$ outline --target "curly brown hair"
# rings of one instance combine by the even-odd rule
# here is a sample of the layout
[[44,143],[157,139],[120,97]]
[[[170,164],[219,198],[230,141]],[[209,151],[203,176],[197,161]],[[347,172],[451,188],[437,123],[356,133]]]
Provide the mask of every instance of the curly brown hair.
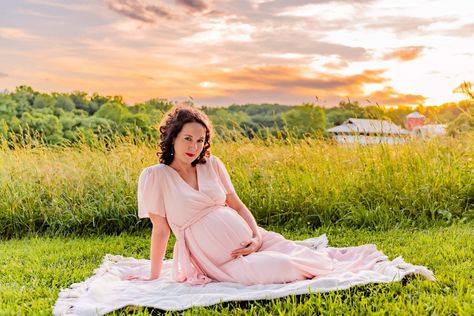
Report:
[[198,157],[192,163],[192,167],[199,163],[204,164],[206,163],[207,159],[210,155],[211,139],[214,133],[212,125],[207,115],[203,112],[191,106],[185,104],[181,104],[173,107],[164,115],[159,125],[160,139],[159,145],[160,149],[156,154],[159,158],[160,162],[167,165],[171,164],[174,158],[172,154],[173,142],[185,124],[195,122],[201,124],[206,130],[204,145],[203,149]]

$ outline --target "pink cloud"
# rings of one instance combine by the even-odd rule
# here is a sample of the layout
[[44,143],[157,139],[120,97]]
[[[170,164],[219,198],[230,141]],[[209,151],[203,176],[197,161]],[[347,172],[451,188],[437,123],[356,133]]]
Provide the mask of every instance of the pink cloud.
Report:
[[410,47],[405,47],[396,49],[390,52],[385,54],[382,58],[386,60],[393,59],[397,59],[401,61],[408,61],[413,60],[419,57],[424,49],[426,48],[422,46],[408,46]]

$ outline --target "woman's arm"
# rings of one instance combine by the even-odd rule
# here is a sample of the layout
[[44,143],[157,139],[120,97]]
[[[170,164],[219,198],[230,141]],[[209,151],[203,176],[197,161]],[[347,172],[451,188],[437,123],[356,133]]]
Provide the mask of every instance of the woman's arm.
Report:
[[261,248],[262,242],[262,237],[259,231],[258,226],[255,219],[253,215],[246,206],[240,199],[236,193],[227,194],[226,204],[230,207],[236,210],[241,217],[245,220],[251,229],[253,233],[253,238],[241,244],[244,247],[234,250],[230,255],[235,258],[241,255],[246,255],[256,251]]
[[258,230],[258,226],[254,217],[245,204],[243,203],[235,192],[232,193],[228,194],[227,195],[226,204],[230,207],[237,211],[242,218],[246,221],[253,232],[253,237],[261,237],[260,234]]
[[151,269],[150,276],[146,277],[134,275],[129,275],[124,278],[127,280],[132,280],[149,281],[154,280],[159,278],[161,273],[162,265],[168,242],[170,234],[170,228],[166,219],[166,218],[155,214],[149,213],[149,216],[151,220],[153,225],[151,237],[150,253]]
[[151,237],[150,254],[151,267],[150,280],[159,278],[161,271],[163,260],[166,252],[167,244],[169,239],[170,233],[170,228],[167,221],[165,217],[161,217],[161,216],[150,213],[150,218],[153,225]]

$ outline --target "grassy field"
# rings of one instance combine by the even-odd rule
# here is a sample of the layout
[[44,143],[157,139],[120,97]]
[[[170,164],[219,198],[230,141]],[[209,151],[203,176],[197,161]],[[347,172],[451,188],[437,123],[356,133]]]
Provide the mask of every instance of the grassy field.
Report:
[[[320,140],[296,140],[287,142],[267,140],[242,140],[238,142],[215,142],[212,152],[224,161],[238,193],[262,225],[285,225],[296,229],[302,226],[340,225],[378,229],[394,227],[427,227],[455,221],[467,221],[474,218],[474,133],[459,139],[442,138],[428,142],[415,142],[405,145],[343,146]],[[88,147],[51,149],[42,147],[10,150],[0,145],[0,217],[0,238],[20,237],[33,233],[56,235],[80,234],[85,236],[99,233],[114,234],[139,231],[149,226],[149,221],[138,221],[136,214],[137,205],[136,194],[138,176],[143,168],[158,163],[154,148],[124,142],[111,149],[92,149]]]
[[[366,229],[352,229],[336,227],[292,231],[273,229],[292,239],[302,239],[326,233],[331,246],[350,246],[374,242],[391,259],[401,254],[410,263],[425,265],[432,270],[437,278],[435,283],[418,277],[408,280],[405,284],[397,283],[362,286],[336,292],[298,296],[292,296],[280,299],[243,303],[225,303],[206,308],[194,308],[187,311],[184,315],[207,314],[303,315],[322,314],[331,315],[335,314],[358,315],[369,313],[377,314],[442,315],[472,315],[474,311],[474,223],[452,225],[448,227],[434,227],[424,230],[417,229],[399,228],[378,232]],[[76,282],[80,282],[91,275],[94,269],[99,266],[104,255],[108,253],[147,259],[149,252],[149,230],[139,234],[114,236],[78,237],[32,237],[3,241],[0,245],[0,315],[15,315],[50,314],[60,289]],[[150,315],[154,310],[141,308],[137,310],[123,309],[114,313],[118,315],[130,313],[138,315]],[[170,242],[167,257],[171,255],[172,242]]]
[[[280,232],[289,239],[301,239],[326,233],[332,246],[348,246],[373,242],[391,258],[401,255],[409,262],[426,266],[434,271],[438,281],[431,282],[418,278],[411,279],[405,284],[399,283],[364,286],[337,292],[246,303],[231,303],[189,310],[186,314],[331,314],[412,314],[473,315],[474,296],[474,133],[461,138],[442,138],[427,142],[415,142],[403,145],[343,146],[320,140],[241,140],[237,142],[216,141],[211,151],[224,161],[239,195],[255,215],[260,225]],[[35,147],[10,149],[0,142],[0,314],[50,314],[60,289],[84,280],[98,267],[106,253],[145,258],[149,255],[150,222],[137,219],[136,180],[142,169],[157,162],[154,147],[122,141],[114,148],[80,146],[75,148],[57,148]],[[130,310],[124,309],[116,313],[147,315],[153,311],[146,309]]]

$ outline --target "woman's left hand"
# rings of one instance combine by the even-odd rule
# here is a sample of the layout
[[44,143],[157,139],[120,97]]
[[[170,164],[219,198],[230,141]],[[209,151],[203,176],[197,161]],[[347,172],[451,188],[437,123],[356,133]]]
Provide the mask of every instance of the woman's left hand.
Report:
[[156,280],[156,278],[152,278],[149,276],[142,276],[132,275],[128,275],[123,278],[122,279],[122,280],[135,281],[152,281]]
[[232,251],[231,255],[234,259],[240,256],[244,256],[254,252],[258,251],[262,245],[262,240],[261,236],[256,236],[249,240],[241,243],[241,245],[244,247],[236,249]]

